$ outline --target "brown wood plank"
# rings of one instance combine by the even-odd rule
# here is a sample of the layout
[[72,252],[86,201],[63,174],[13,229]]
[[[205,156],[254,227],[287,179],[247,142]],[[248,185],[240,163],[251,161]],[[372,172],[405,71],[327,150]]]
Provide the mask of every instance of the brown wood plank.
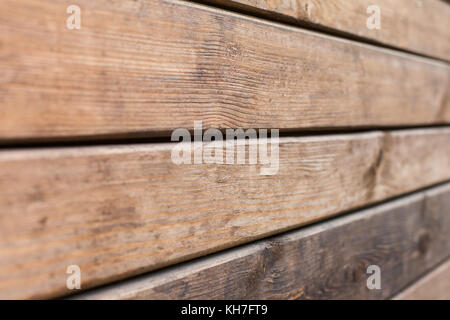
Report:
[[[277,0],[201,0],[205,2],[238,9],[243,12],[254,12],[273,18],[310,25],[329,30],[333,30],[379,42],[391,46],[450,61],[450,5],[444,1],[438,0],[421,0],[417,1],[407,0],[378,0],[376,2],[369,0]],[[369,29],[366,24],[368,18],[374,13],[368,14],[366,9],[372,5],[376,5],[380,8],[381,18],[380,29]]]
[[[425,276],[394,297],[395,300],[450,300],[450,260],[448,260]],[[448,212],[450,209],[447,209]],[[448,239],[450,239],[449,235]]]
[[308,137],[280,138],[279,169],[277,175],[260,175],[260,165],[241,164],[175,165],[171,160],[172,144],[152,144],[16,150],[4,151],[0,153],[0,293],[1,298],[48,297],[67,293],[65,272],[68,265],[79,264],[83,273],[83,287],[86,288],[154,269],[291,229],[358,207],[450,179],[450,128],[442,128]]
[[[429,192],[416,194],[369,209],[268,239],[146,275],[73,297],[77,299],[378,299],[387,298],[444,259],[450,252],[450,214],[450,183]],[[370,264],[380,266],[381,288],[372,290],[367,288],[367,269]]]
[[81,30],[66,29],[66,0],[2,0],[0,4],[0,110],[0,141],[36,138],[80,138],[112,136],[168,135],[175,127],[193,128],[193,120],[202,120],[205,128],[243,127],[248,128],[313,129],[388,126],[409,126],[421,124],[450,123],[450,69],[448,64],[342,39],[186,2],[167,0],[76,1],[81,9]]

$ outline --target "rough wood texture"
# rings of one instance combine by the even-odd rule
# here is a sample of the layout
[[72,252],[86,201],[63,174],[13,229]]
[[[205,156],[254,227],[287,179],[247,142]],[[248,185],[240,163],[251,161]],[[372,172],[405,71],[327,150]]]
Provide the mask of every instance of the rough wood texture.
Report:
[[82,17],[80,30],[68,30],[66,26],[66,0],[1,0],[0,5],[0,140],[36,138],[77,137],[104,135],[166,135],[176,127],[193,128],[193,120],[203,120],[204,127],[224,128],[229,127],[297,129],[374,126],[394,126],[441,123],[450,123],[450,68],[444,63],[315,33],[186,2],[154,0],[78,0]]
[[[450,300],[450,259],[443,264],[416,282],[396,296],[394,299],[399,300]],[[446,211],[449,212],[450,208]]]
[[[429,192],[414,195],[367,210],[342,217],[252,244],[147,275],[74,297],[78,299],[349,299],[374,299],[387,298],[444,259],[450,252],[450,214],[450,183]],[[381,290],[369,290],[366,285],[368,277],[367,270],[368,265],[379,265],[381,272]]]
[[176,165],[171,162],[171,150],[174,144],[162,144],[19,150],[4,151],[0,153],[0,288],[0,298],[48,297],[67,293],[65,286],[67,265],[77,264],[81,267],[83,274],[83,287],[86,288],[154,269],[303,225],[352,209],[436,183],[450,179],[450,128],[412,130],[280,139],[280,167],[277,175],[267,176],[260,175],[260,165]]
[[[286,19],[289,21],[310,24],[327,29],[331,29],[362,37],[396,47],[449,61],[450,57],[450,4],[440,0],[379,0],[375,1],[369,0],[320,0],[203,0],[203,2],[238,8],[242,11],[253,11],[270,16],[274,14],[276,18]],[[381,28],[370,30],[366,27],[367,18],[372,15],[367,13],[367,8],[372,5],[379,5],[381,12]]]

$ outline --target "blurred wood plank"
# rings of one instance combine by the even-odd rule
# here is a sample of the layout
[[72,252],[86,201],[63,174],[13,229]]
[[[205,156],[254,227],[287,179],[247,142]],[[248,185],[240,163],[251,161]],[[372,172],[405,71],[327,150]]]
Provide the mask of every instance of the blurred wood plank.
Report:
[[298,227],[353,209],[450,179],[450,128],[441,128],[322,136],[281,138],[279,148],[279,169],[276,175],[260,175],[262,164],[207,164],[176,165],[170,160],[174,143],[14,150],[0,152],[0,294],[2,298],[38,298],[66,294],[66,267],[79,264],[83,273],[83,289],[148,271]]
[[[450,300],[450,260],[447,261],[434,270],[432,271],[400,293],[393,299],[398,300]],[[446,211],[450,211],[449,207]]]
[[[213,255],[79,295],[73,299],[380,299],[387,298],[444,259],[450,252],[450,214],[450,183],[441,187],[402,198],[373,208],[330,220],[326,222]],[[380,267],[381,288],[370,290],[367,286],[368,274],[367,269],[372,264]],[[446,275],[441,272],[439,279],[448,284],[448,265]],[[442,294],[449,293],[441,285]]]
[[[450,61],[450,4],[440,0],[379,0],[375,2],[370,0],[278,0],[201,0],[204,2],[238,9],[242,12],[255,12],[271,18],[285,20],[289,22],[296,22],[321,28],[345,33],[351,35],[361,37],[395,47],[448,61]],[[367,8],[372,5],[377,5],[380,9],[381,24],[379,29],[367,29],[367,20],[374,12],[367,13]]]
[[4,0],[0,2],[0,127],[0,142],[35,139],[77,139],[168,135],[177,127],[192,129],[194,120],[202,120],[205,128],[277,128],[285,130],[301,130],[362,127],[391,127],[450,123],[450,69],[447,64],[424,58],[354,42],[192,3],[174,0],[76,1],[81,9],[81,30],[69,30],[66,26],[66,0]]

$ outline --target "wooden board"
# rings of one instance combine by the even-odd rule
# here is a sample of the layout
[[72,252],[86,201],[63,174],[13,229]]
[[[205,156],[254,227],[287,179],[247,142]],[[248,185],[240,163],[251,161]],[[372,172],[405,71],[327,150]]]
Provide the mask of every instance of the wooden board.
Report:
[[91,138],[169,135],[175,127],[192,128],[195,120],[202,120],[205,127],[279,128],[285,130],[388,126],[405,126],[450,123],[450,67],[444,63],[358,43],[187,2],[154,0],[77,0],[81,10],[81,30],[69,30],[66,26],[68,1],[63,0],[1,0],[0,5],[0,135],[0,143],[12,140],[47,138],[87,139]]
[[[206,3],[210,3],[237,9],[243,12],[254,12],[270,18],[280,19],[289,22],[311,25],[320,29],[342,32],[352,36],[362,37],[374,41],[380,42],[387,45],[450,61],[450,5],[444,1],[438,0],[420,0],[416,1],[408,0],[379,0],[375,2],[370,0],[278,0],[200,0]],[[381,24],[379,29],[367,29],[367,20],[374,12],[367,13],[367,8],[372,5],[377,5],[380,9]]]
[[352,209],[450,179],[450,128],[431,129],[289,138],[280,138],[278,174],[268,176],[259,174],[262,165],[213,165],[175,165],[171,160],[172,144],[138,144],[134,145],[36,149],[1,151],[0,158],[0,297],[5,298],[39,298],[66,294],[66,269],[68,265],[79,265],[83,273],[83,289],[165,266],[301,226]]
[[[413,284],[403,291],[394,298],[396,300],[450,300],[450,260],[447,261]],[[450,212],[450,209],[446,210]]]
[[[450,252],[450,214],[450,183],[429,192],[417,194],[379,206],[285,234],[176,266],[73,297],[77,299],[378,299],[387,298],[444,259]],[[367,267],[376,264],[380,269],[381,289],[367,289]]]

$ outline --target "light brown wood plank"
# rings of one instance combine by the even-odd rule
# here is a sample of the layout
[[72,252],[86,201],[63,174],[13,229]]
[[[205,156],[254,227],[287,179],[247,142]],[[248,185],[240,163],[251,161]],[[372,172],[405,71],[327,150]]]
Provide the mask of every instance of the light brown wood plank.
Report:
[[[273,18],[315,26],[327,30],[333,30],[379,42],[391,46],[450,61],[450,5],[444,1],[438,0],[380,0],[374,1],[366,0],[236,0],[201,0],[205,2],[238,9],[243,12],[254,12]],[[368,14],[366,9],[372,5],[376,5],[380,8],[381,18],[381,24],[380,29],[367,29],[367,19],[374,13]]]
[[83,287],[87,288],[161,267],[291,229],[358,207],[450,179],[450,128],[410,130],[310,137],[280,138],[278,174],[269,176],[260,175],[260,165],[176,165],[171,162],[171,151],[174,144],[147,144],[1,151],[0,159],[0,297],[5,298],[48,297],[67,293],[65,272],[68,265],[79,264],[83,273]]
[[[394,299],[397,300],[450,300],[450,260],[448,260],[441,265],[397,295]],[[450,208],[446,210],[450,212]],[[450,239],[449,235],[447,239]]]
[[[78,299],[380,299],[387,298],[444,259],[450,252],[450,183],[425,193],[416,194],[343,217],[338,217],[326,222],[213,255],[79,295],[71,298]],[[381,289],[367,289],[367,267],[374,264],[380,267]]]
[[193,128],[193,120],[202,120],[205,127],[281,128],[285,130],[388,126],[409,126],[423,124],[450,123],[450,101],[449,97],[450,69],[448,64],[342,39],[186,2],[154,0],[76,1],[81,8],[81,30],[66,29],[66,0],[2,0],[0,4],[0,123],[0,140],[40,138],[82,138],[103,136],[168,135],[175,127]]

